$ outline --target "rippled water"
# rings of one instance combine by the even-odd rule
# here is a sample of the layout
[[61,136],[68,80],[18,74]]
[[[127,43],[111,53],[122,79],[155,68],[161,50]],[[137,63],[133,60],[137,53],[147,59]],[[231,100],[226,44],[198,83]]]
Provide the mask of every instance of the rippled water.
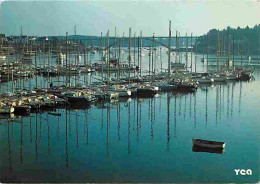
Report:
[[[46,113],[36,114],[31,114],[31,117],[18,117],[10,122],[2,119],[0,126],[0,181],[25,182],[255,182],[259,181],[259,146],[260,116],[259,112],[260,106],[260,68],[255,65],[254,80],[247,82],[234,82],[199,88],[196,93],[160,93],[154,98],[141,98],[123,99],[109,103],[102,103],[93,104],[89,109],[81,110],[58,110],[62,116],[54,116]],[[222,154],[192,151],[192,141],[194,137],[220,141],[226,141],[226,148]],[[253,176],[236,176],[234,169],[252,169]],[[204,66],[198,62],[198,68],[202,70]]]

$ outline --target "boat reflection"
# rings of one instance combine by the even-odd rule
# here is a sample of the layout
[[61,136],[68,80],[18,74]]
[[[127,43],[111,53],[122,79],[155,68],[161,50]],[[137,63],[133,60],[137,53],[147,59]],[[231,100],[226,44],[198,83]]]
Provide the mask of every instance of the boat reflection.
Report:
[[91,105],[87,103],[84,104],[82,103],[78,104],[70,104],[67,108],[70,110],[79,110],[90,109],[91,107]]
[[192,150],[194,152],[205,152],[210,153],[223,154],[225,151],[225,149],[213,149],[207,148],[196,146],[193,145]]
[[7,135],[8,139],[8,153],[9,167],[9,172],[12,172],[12,155],[11,146],[10,135],[9,126],[9,122],[8,125],[8,137]]
[[[68,106],[64,109],[57,109],[61,116],[54,116],[46,112],[31,113],[30,117],[21,116],[17,117],[7,115],[2,127],[9,126],[6,135],[8,139],[7,146],[9,146],[9,157],[10,171],[14,166],[14,161],[19,159],[20,165],[25,166],[28,162],[26,154],[29,145],[34,145],[33,149],[34,155],[33,159],[38,162],[42,161],[44,155],[51,158],[55,151],[55,146],[62,142],[64,168],[71,168],[74,163],[75,153],[84,150],[86,146],[104,151],[106,159],[110,159],[116,154],[115,147],[120,146],[128,154],[135,154],[136,150],[146,146],[146,144],[163,144],[163,151],[170,152],[174,151],[179,139],[183,137],[182,130],[186,128],[193,129],[192,132],[199,132],[204,128],[210,130],[220,126],[228,126],[227,120],[239,117],[239,111],[243,106],[242,101],[244,96],[242,82],[237,85],[233,83],[217,85],[213,88],[206,86],[197,93],[159,93],[158,98],[119,98],[119,100],[98,102],[84,107],[80,106]],[[194,146],[192,152],[202,152],[223,154],[225,150],[217,150],[198,147]],[[19,138],[20,146],[16,149],[12,136],[12,132],[16,133],[19,127]],[[18,156],[14,154],[17,149],[20,154]],[[19,117],[19,125],[16,121]]]

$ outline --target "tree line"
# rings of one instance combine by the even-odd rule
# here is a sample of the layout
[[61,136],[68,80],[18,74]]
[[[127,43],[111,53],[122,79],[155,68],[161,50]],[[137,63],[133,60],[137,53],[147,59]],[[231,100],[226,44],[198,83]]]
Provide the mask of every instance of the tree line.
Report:
[[229,53],[237,55],[260,55],[260,24],[251,28],[247,27],[243,28],[237,27],[239,28],[232,28],[229,26],[225,29],[221,30],[215,29],[211,29],[208,33],[198,37],[197,44],[197,52],[204,53],[217,53],[217,51],[222,55],[228,55]]

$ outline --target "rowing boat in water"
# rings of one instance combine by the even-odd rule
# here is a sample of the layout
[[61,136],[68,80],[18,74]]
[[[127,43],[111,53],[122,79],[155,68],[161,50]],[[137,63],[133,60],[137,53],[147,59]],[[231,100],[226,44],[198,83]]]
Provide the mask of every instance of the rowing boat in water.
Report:
[[217,149],[224,149],[225,147],[226,142],[222,142],[212,141],[200,139],[194,138],[193,140],[192,138],[193,145],[206,148]]

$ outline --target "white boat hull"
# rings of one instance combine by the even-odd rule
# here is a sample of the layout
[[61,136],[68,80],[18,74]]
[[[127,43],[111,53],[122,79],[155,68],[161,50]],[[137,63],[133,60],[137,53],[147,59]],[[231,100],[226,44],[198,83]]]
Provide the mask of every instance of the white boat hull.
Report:
[[3,106],[1,107],[0,108],[0,114],[10,114],[14,112],[14,107],[7,107]]

